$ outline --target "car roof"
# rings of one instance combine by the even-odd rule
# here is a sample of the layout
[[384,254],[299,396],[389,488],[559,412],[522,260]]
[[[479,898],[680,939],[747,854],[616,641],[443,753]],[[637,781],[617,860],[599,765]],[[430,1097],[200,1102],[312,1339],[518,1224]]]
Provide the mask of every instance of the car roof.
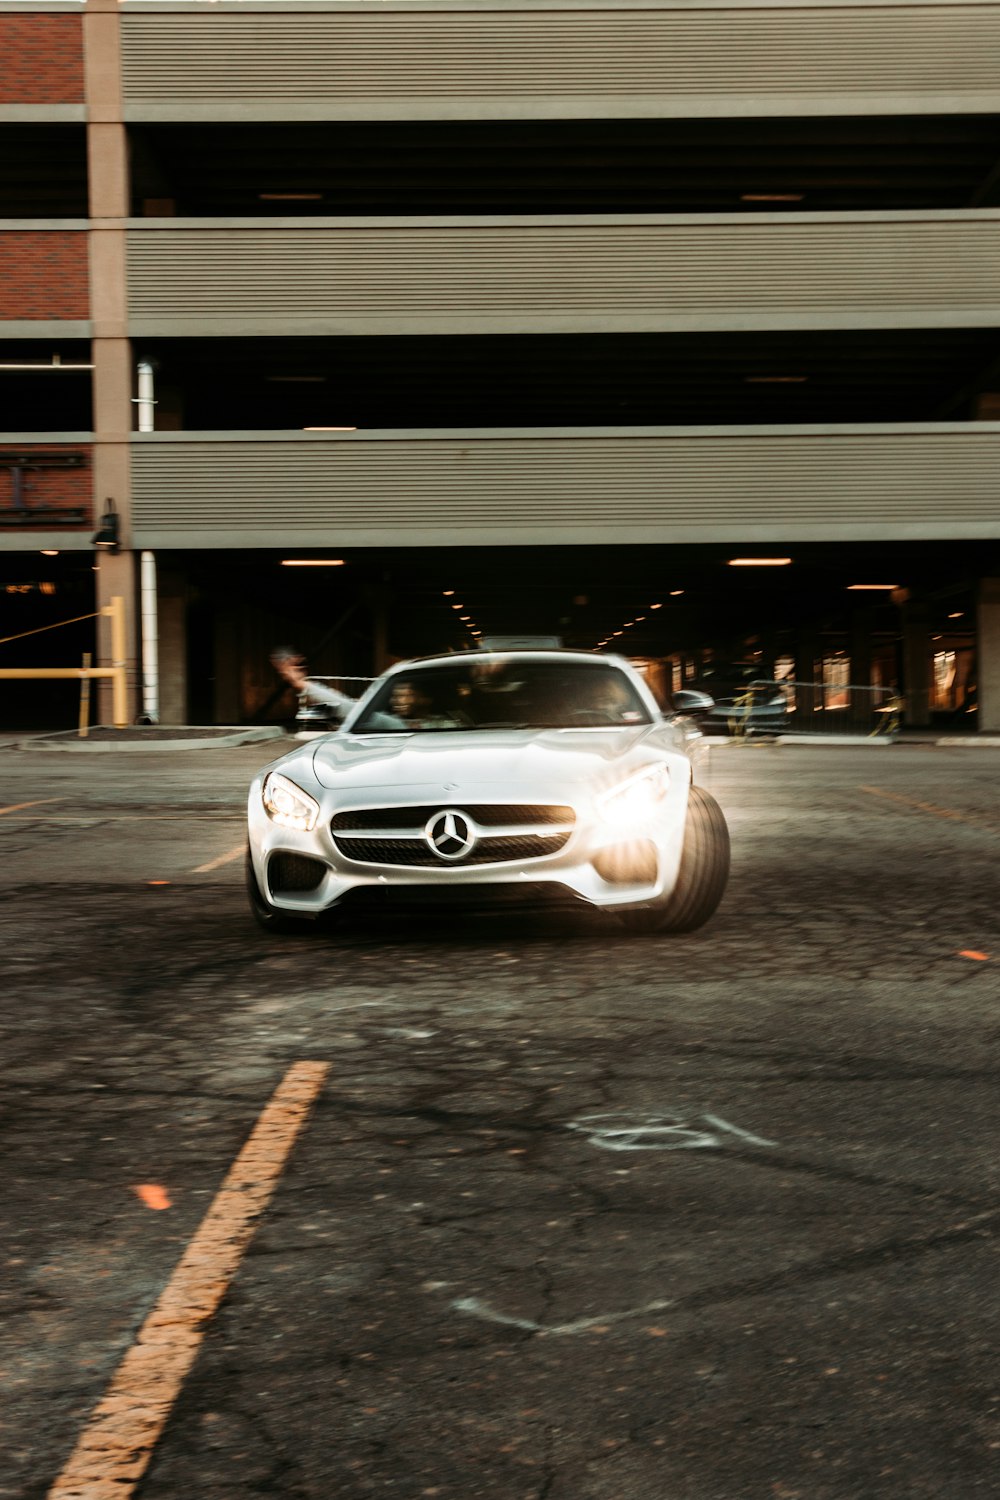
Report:
[[622,656],[568,648],[534,648],[496,649],[485,648],[449,653],[442,653],[414,658],[398,663],[391,668],[391,672],[436,663],[460,663],[471,660],[547,660],[564,663],[567,659],[610,662],[616,665],[627,665],[626,659]]

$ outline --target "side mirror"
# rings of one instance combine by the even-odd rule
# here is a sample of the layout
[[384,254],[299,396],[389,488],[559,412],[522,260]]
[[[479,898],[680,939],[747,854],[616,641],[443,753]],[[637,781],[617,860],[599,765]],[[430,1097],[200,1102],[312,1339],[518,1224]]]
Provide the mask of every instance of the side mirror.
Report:
[[316,733],[326,733],[339,728],[342,722],[342,717],[332,705],[314,705],[300,706],[295,719],[295,728],[297,732]]
[[672,696],[673,709],[677,713],[691,716],[710,712],[715,707],[715,701],[709,694],[695,689],[686,689],[675,692]]

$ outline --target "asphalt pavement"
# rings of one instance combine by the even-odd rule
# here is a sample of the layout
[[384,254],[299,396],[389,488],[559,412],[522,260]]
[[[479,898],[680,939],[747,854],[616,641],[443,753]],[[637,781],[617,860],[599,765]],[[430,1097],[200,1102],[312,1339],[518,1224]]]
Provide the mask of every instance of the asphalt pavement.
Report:
[[1,747],[0,847],[5,1190],[0,1497],[161,1500],[358,1500],[371,1496],[498,1500],[968,1500],[1000,1494],[996,1265],[1000,1221],[997,751],[984,747],[713,746],[706,777],[733,831],[733,879],[719,914],[702,932],[682,937],[625,935],[608,916],[511,909],[462,916],[391,910],[326,934],[274,938],[251,925],[242,890],[243,806],[253,772],[286,746],[280,741],[153,754],[49,755]]

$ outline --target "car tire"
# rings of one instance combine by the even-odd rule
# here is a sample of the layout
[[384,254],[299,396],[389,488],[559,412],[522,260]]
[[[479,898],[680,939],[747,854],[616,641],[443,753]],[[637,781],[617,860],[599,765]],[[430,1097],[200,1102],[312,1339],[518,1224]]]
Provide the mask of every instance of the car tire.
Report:
[[298,917],[279,910],[270,903],[260,889],[253,866],[251,855],[248,848],[245,858],[245,873],[247,893],[252,916],[259,927],[271,933],[303,935],[316,930],[317,924],[313,919]]
[[724,815],[717,801],[701,787],[690,786],[680,866],[677,881],[669,896],[662,903],[619,913],[619,921],[632,932],[667,931],[677,933],[691,932],[703,926],[717,910],[727,885],[730,865],[730,838]]

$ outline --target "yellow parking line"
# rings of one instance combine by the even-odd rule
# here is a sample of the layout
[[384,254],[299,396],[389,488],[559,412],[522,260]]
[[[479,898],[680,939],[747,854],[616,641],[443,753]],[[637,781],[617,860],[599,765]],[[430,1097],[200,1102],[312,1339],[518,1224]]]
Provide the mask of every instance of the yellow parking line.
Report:
[[293,1064],[266,1106],[159,1299],[115,1373],[104,1396],[93,1411],[68,1462],[48,1492],[48,1500],[129,1500],[147,1467],[210,1321],[235,1274],[261,1214],[267,1207],[292,1148],[327,1077],[330,1064],[306,1061]]
[[52,798],[40,799],[7,806],[0,809],[0,816],[5,815],[41,805],[57,802],[65,799],[58,797]]
[[216,869],[230,862],[244,854],[246,847],[245,841],[229,852],[194,869],[193,873],[205,873]]
[[986,820],[901,794],[870,786],[862,786],[861,790],[872,795],[893,801],[940,818],[958,821],[992,832],[1000,832],[997,826]]

